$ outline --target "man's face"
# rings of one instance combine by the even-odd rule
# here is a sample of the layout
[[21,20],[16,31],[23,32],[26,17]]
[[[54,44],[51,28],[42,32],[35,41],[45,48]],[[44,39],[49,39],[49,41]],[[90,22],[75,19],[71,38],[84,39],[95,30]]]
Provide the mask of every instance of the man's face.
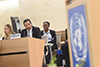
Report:
[[24,23],[24,27],[28,30],[30,30],[32,28],[32,24],[28,21]]

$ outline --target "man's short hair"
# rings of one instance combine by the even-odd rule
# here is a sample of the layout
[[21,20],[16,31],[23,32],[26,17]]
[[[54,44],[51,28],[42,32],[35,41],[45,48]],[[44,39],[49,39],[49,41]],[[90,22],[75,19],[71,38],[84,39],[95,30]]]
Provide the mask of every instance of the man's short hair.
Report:
[[29,19],[25,19],[23,22],[24,25],[25,23],[25,22],[29,21],[31,24],[31,20]]

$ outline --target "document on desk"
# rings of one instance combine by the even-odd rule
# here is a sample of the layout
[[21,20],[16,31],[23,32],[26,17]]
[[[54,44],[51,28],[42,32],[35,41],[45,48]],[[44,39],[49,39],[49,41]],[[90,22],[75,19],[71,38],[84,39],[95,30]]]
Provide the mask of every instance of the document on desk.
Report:
[[52,46],[53,46],[53,44],[49,44]]
[[15,34],[10,35],[10,39],[12,39],[21,38],[21,34],[19,33]]

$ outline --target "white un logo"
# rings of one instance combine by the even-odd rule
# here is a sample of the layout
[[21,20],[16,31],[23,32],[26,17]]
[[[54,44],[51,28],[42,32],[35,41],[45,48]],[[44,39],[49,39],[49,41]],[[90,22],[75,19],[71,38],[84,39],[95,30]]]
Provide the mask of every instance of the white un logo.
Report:
[[87,46],[88,42],[87,44],[88,41],[87,36],[86,23],[84,19],[83,15],[76,12],[77,13],[73,13],[75,14],[71,17],[70,22],[70,33],[72,48],[72,50],[74,54],[74,56],[76,59],[76,61],[84,60],[84,62],[87,57],[87,49],[88,47]]

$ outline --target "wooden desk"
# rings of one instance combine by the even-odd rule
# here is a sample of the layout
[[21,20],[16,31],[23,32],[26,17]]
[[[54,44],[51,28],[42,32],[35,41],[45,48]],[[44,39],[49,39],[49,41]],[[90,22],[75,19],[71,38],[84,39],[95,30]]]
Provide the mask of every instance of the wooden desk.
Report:
[[[43,56],[44,52],[44,47],[45,41],[43,40],[38,39],[34,38],[26,37],[28,38],[22,38],[16,39],[6,40],[0,41],[1,45],[0,52],[1,57],[0,55],[0,67],[42,67]],[[20,53],[18,55],[18,52],[23,52],[22,54]],[[28,52],[28,53],[25,52],[29,51]]]

